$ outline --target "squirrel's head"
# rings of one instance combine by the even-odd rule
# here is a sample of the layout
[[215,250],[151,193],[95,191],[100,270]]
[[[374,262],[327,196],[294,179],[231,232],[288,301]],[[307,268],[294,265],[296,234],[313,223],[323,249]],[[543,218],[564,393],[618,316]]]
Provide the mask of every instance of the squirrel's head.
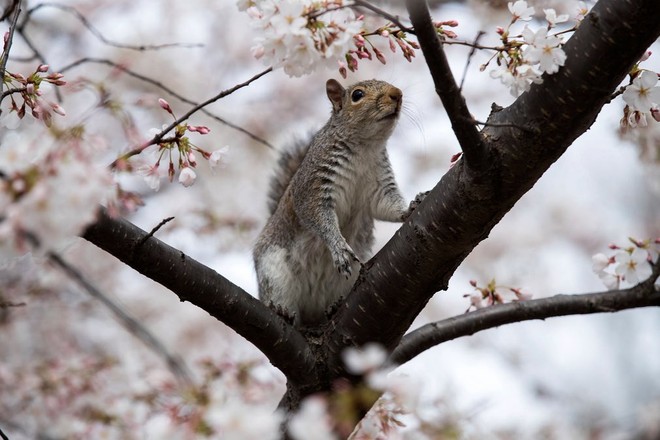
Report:
[[395,125],[400,112],[402,101],[402,93],[400,89],[386,82],[377,80],[370,80],[359,82],[347,88],[342,87],[338,81],[331,79],[326,82],[326,90],[333,107],[333,116],[340,118],[342,122],[356,128],[365,129],[374,133],[382,133],[388,135]]

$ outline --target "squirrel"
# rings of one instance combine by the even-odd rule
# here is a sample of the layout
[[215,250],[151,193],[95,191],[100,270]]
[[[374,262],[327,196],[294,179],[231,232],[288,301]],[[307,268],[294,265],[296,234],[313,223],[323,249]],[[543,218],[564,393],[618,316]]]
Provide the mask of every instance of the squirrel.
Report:
[[397,122],[402,103],[402,91],[384,81],[370,80],[359,82],[345,89],[337,80],[329,79],[326,84],[327,95],[332,105],[331,118],[307,143],[300,143],[279,157],[277,174],[272,178],[269,196],[270,217],[258,238],[253,252],[261,301],[293,320],[294,326],[308,328],[318,326],[326,320],[328,309],[348,294],[357,279],[361,262],[368,258],[373,243],[374,220],[404,222],[427,193],[420,193],[409,205],[405,202],[396,183],[385,146]]

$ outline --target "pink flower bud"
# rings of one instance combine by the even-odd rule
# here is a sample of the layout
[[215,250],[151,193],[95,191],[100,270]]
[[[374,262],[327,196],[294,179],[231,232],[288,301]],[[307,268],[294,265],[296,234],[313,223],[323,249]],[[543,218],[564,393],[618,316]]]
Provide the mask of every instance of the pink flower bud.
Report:
[[475,280],[471,280],[469,281],[470,285],[472,285],[474,287],[478,286],[477,285],[477,281]]
[[35,90],[34,85],[33,83],[28,83],[26,86],[26,92],[29,94],[34,94]]
[[173,162],[170,161],[168,171],[168,177],[170,181],[171,182],[172,182],[175,174],[175,171]]
[[50,66],[46,64],[42,64],[38,66],[37,71],[37,72],[44,73],[48,71],[49,67]]
[[387,30],[383,30],[380,34],[381,36],[386,37],[386,38],[390,36],[390,32]]
[[338,69],[341,76],[345,79],[346,79],[347,75],[346,63],[342,62],[343,61],[338,61],[339,67],[339,69]]
[[650,109],[650,111],[652,116],[655,121],[660,122],[660,108],[657,106],[655,106]]
[[189,163],[191,167],[195,167],[197,165],[195,153],[191,151],[189,151],[187,155],[187,158]]
[[161,98],[159,98],[158,101],[159,105],[165,110],[169,113],[173,115],[173,112],[168,102],[165,100]]
[[265,53],[265,48],[261,45],[255,45],[257,46],[253,46],[250,50],[252,54],[252,56],[256,59],[260,59]]
[[376,57],[382,64],[386,64],[386,60],[383,53],[381,51],[374,47],[373,49]]
[[187,125],[187,129],[192,132],[196,132],[203,135],[207,134],[211,131],[208,127],[204,126],[197,126]]
[[450,30],[443,29],[442,32],[447,38],[451,38],[453,39],[457,38],[457,34],[454,32]]
[[346,57],[348,68],[350,71],[354,71],[358,69],[358,63],[357,59],[352,56],[348,54],[347,53]]
[[459,24],[457,20],[447,20],[449,21],[444,21],[439,24],[447,26],[452,27],[457,27]]
[[639,61],[642,62],[648,60],[652,54],[652,51],[647,51],[640,59]]
[[55,103],[49,103],[54,112],[62,116],[66,116],[66,112],[64,108],[62,108],[59,104]]
[[496,33],[500,35],[503,35],[505,32],[504,28],[503,28],[499,26],[496,29]]
[[390,50],[394,53],[396,53],[396,46],[393,39],[390,38],[389,40],[389,44]]

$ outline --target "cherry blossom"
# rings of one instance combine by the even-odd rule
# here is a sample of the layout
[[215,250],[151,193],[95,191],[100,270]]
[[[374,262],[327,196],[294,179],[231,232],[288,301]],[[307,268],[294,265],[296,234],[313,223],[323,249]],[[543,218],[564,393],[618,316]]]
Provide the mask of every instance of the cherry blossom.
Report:
[[605,270],[605,269],[614,261],[602,253],[598,253],[592,256],[592,269],[594,273],[598,274]]
[[160,189],[160,183],[161,177],[159,171],[159,164],[157,163],[153,165],[145,165],[139,168],[138,169],[138,173],[143,176],[144,179],[147,184],[152,190],[157,191]]
[[551,8],[549,9],[544,9],[545,17],[550,27],[554,27],[557,24],[566,22],[569,18],[569,14],[564,14],[557,16],[556,11]]
[[633,79],[631,86],[630,84],[623,93],[623,99],[633,110],[637,110],[644,113],[648,112],[656,105],[660,104],[660,87],[656,86],[658,79],[658,75],[654,72],[643,70]]
[[196,174],[191,167],[184,167],[180,172],[178,180],[184,187],[188,187],[192,186],[195,182],[196,178]]
[[[282,68],[287,75],[296,77],[313,72],[318,66],[333,67],[352,50],[356,49],[354,38],[362,31],[362,23],[351,9],[338,7],[332,8],[301,0],[290,0],[275,2],[267,0],[247,1],[242,0],[238,2],[239,9],[245,10],[252,19],[254,27],[261,34],[256,38],[257,45],[250,49],[255,57],[276,68]],[[334,6],[341,6],[341,2],[337,2]]]
[[209,164],[212,169],[221,164],[221,159],[225,156],[229,149],[229,146],[226,146],[214,151],[209,157]]
[[560,48],[561,40],[557,37],[547,35],[548,29],[541,28],[534,32],[526,26],[522,33],[524,41],[529,44],[523,52],[525,59],[529,62],[533,64],[539,63],[540,70],[550,74],[558,72],[560,66],[563,66],[566,60],[566,53]]
[[615,258],[617,265],[615,269],[615,273],[620,276],[626,281],[631,284],[635,284],[649,277],[652,271],[651,267],[648,263],[648,252],[645,250],[638,247],[629,252],[624,250],[617,252]]
[[381,345],[374,343],[369,343],[360,348],[348,347],[342,354],[343,359],[348,371],[354,374],[362,374],[376,369],[381,366],[387,357],[387,353]]
[[510,2],[508,4],[508,8],[513,16],[513,21],[521,20],[524,21],[530,21],[535,11],[533,7],[529,7],[526,1],[522,0],[518,0],[514,3]]
[[293,416],[289,425],[289,433],[294,440],[306,440],[310,439],[317,440],[335,440],[336,438],[332,431],[330,420],[327,410],[327,405],[324,399],[318,396],[312,396],[307,398],[301,403],[300,410]]

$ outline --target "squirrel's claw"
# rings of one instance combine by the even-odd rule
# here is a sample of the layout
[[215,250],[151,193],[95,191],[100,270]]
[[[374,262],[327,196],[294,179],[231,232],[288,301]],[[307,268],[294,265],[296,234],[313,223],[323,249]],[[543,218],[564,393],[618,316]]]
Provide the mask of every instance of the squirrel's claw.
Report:
[[360,261],[348,244],[347,247],[342,249],[336,254],[334,259],[334,263],[339,273],[344,275],[348,279],[352,274],[352,263],[356,262],[360,263]]

